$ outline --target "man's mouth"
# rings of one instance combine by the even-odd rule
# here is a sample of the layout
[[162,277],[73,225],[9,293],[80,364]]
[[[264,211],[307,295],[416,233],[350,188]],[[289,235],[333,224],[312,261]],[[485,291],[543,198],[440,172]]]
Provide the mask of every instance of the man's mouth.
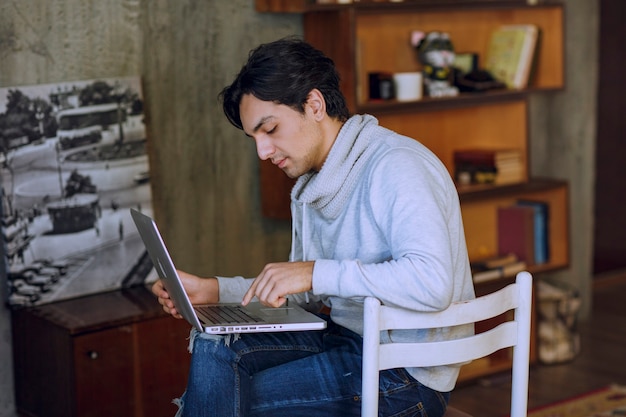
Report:
[[272,161],[276,166],[282,169],[283,169],[285,165],[287,160],[286,158],[282,158],[275,161]]

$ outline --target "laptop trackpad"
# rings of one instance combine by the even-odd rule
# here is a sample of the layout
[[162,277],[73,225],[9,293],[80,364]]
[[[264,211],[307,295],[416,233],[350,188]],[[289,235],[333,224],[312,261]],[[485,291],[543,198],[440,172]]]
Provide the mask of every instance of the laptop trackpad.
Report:
[[286,307],[281,307],[277,308],[262,308],[260,309],[261,313],[265,316],[272,317],[284,317],[288,315],[290,310],[294,310],[292,308]]

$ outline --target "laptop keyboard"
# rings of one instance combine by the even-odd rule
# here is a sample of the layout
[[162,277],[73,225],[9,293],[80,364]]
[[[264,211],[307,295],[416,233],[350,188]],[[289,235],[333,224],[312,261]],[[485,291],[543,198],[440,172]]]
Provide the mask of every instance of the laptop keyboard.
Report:
[[219,324],[255,323],[261,323],[265,321],[248,313],[238,306],[200,306],[196,308],[214,323]]

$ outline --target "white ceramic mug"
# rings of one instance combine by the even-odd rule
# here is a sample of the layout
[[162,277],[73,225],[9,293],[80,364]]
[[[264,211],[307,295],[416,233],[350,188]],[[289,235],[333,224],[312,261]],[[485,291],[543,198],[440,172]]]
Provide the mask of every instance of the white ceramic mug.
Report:
[[403,72],[401,73],[395,73],[393,76],[395,87],[395,96],[398,101],[410,101],[421,100],[423,92],[422,81],[423,80],[421,72]]

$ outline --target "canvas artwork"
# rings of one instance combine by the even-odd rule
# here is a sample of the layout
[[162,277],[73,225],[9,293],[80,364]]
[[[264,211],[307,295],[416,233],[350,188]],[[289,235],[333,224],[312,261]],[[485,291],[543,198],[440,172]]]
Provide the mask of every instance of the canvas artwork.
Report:
[[151,213],[151,199],[141,85],[138,77],[67,82],[54,84],[0,88],[0,171],[2,186],[2,203],[3,259],[5,266],[2,277],[10,307],[28,306],[141,284],[150,279],[152,267],[129,213],[130,206]]

